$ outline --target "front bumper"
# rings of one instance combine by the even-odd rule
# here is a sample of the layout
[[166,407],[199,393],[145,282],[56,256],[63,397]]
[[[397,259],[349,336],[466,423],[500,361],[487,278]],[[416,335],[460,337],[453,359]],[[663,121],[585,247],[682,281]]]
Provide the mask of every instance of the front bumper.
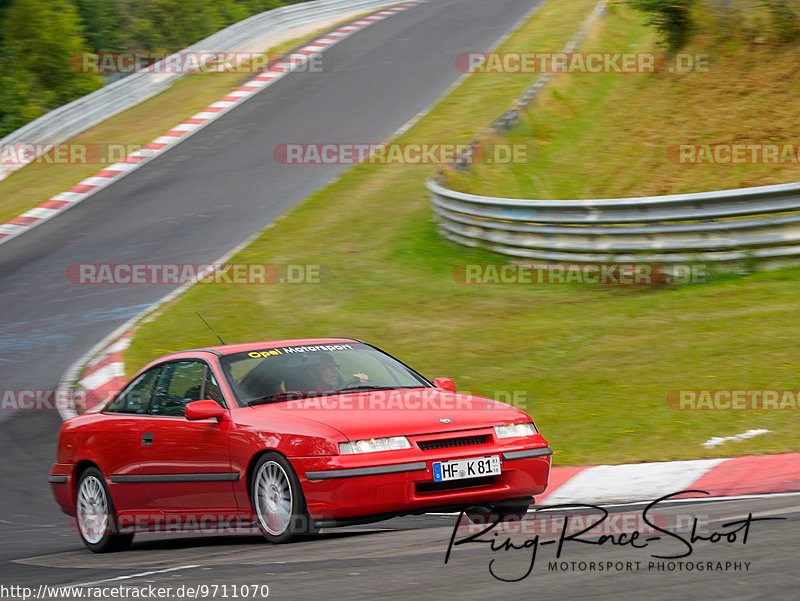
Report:
[[[363,464],[356,466],[354,456],[342,456],[334,458],[305,458],[293,460],[305,494],[309,512],[314,519],[336,519],[375,514],[403,514],[421,512],[428,508],[465,506],[534,496],[543,492],[548,484],[552,450],[545,444],[529,448],[451,449],[431,457],[417,456],[410,460],[401,460],[373,465],[363,465],[365,457],[355,456]],[[432,464],[437,461],[489,456],[498,454],[501,458],[501,475],[434,483]]]
[[73,516],[75,515],[75,496],[74,465],[70,464],[55,463],[51,469],[48,479],[54,496],[62,511],[67,514]]

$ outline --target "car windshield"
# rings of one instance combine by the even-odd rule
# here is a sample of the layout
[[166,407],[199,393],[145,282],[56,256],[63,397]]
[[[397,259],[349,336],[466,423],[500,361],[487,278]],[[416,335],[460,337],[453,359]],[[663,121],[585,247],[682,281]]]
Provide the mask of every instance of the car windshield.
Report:
[[223,356],[220,360],[224,372],[239,401],[244,405],[251,405],[333,394],[342,392],[431,387],[430,383],[422,376],[382,351],[363,343],[350,342],[342,343],[301,345],[267,348]]

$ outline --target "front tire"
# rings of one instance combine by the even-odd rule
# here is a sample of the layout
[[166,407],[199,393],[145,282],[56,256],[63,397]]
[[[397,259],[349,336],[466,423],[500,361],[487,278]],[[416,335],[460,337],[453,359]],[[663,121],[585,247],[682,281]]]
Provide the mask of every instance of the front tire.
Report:
[[133,539],[133,534],[119,534],[117,517],[102,472],[94,467],[89,467],[82,472],[79,478],[76,497],[76,515],[79,534],[85,546],[95,553],[102,553],[122,550],[128,547]]
[[297,535],[315,533],[317,529],[307,510],[305,498],[295,471],[286,458],[277,453],[269,452],[260,457],[254,468],[251,486],[251,497],[253,512],[260,530],[267,540],[274,544],[285,543]]

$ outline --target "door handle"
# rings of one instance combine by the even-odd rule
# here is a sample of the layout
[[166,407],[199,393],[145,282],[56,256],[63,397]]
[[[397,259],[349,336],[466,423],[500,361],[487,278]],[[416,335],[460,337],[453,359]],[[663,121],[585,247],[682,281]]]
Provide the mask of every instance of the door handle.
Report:
[[153,443],[153,433],[144,433],[142,436],[142,445],[145,446],[151,446]]

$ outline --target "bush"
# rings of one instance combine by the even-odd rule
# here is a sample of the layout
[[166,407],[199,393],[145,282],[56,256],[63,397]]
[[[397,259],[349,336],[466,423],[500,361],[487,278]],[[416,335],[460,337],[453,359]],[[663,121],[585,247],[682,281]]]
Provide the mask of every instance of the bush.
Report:
[[649,16],[648,23],[653,26],[663,37],[664,41],[670,50],[677,50],[687,43],[692,27],[691,11],[696,0],[628,0],[629,5]]
[[800,37],[800,19],[795,11],[789,5],[787,0],[762,0],[761,6],[769,12],[771,19],[771,25],[772,35],[775,40],[780,43],[785,43],[790,42]]

